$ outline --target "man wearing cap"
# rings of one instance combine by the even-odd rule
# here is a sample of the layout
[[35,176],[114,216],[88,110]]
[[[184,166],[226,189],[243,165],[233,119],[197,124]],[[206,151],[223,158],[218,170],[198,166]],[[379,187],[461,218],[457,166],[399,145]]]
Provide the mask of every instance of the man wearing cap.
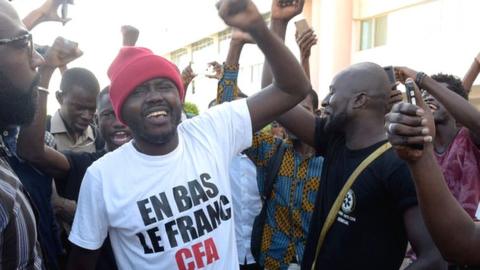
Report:
[[[173,64],[144,48],[132,47],[123,48],[108,70],[111,83],[110,95],[117,118],[132,129],[133,140],[101,158],[89,168],[82,183],[75,220],[69,239],[74,245],[69,262],[69,269],[93,269],[99,249],[105,238],[109,234],[119,269],[238,269],[238,261],[232,217],[231,191],[228,173],[232,158],[251,144],[252,134],[301,101],[310,89],[310,85],[296,59],[275,35],[270,33],[255,5],[249,0],[222,0],[218,5],[220,15],[229,26],[236,27],[251,34],[271,65],[276,81],[257,95],[241,100],[217,106],[199,116],[180,123],[181,106],[184,90],[180,74]],[[225,130],[222,135],[217,130]]]

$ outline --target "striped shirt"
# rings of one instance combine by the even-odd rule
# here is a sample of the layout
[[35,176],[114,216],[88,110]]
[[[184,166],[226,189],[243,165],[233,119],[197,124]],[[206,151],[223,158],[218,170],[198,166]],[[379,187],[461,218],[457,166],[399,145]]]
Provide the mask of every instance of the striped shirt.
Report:
[[24,270],[32,270],[43,269],[41,257],[40,245],[37,240],[37,231],[34,211],[29,201],[28,195],[24,191],[21,183],[6,160],[6,153],[3,141],[0,141],[0,238],[0,269],[5,270],[15,269]]
[[[305,157],[295,151],[292,141],[288,139],[284,142],[287,146],[277,176],[274,181],[273,191],[270,198],[267,202],[267,216],[263,232],[259,264],[268,269],[275,269],[286,270],[291,262],[296,260],[299,264],[303,256],[311,218],[313,213],[317,192],[319,188],[323,161],[323,157],[311,156]],[[254,135],[252,146],[244,152],[257,167],[257,183],[261,195],[264,191],[266,172],[270,160],[276,151],[279,140],[269,133],[261,132]],[[223,64],[223,75],[218,84],[217,93],[217,103],[227,102],[236,98],[240,92],[237,83],[239,65],[230,65]]]

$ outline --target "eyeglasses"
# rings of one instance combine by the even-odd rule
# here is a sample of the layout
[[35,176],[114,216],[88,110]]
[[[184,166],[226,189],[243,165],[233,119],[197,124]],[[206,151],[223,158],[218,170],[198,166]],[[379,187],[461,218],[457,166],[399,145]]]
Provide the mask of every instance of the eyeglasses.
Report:
[[33,51],[34,47],[33,45],[32,34],[28,33],[23,35],[7,39],[0,39],[0,45],[12,45],[17,48],[27,48],[29,52],[30,59],[33,55]]

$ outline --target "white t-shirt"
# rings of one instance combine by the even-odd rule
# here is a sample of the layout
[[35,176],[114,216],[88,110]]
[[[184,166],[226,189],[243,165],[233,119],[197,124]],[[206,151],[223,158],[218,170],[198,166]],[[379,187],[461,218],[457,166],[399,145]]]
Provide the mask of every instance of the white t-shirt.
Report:
[[215,107],[199,116],[184,122],[178,126],[179,144],[175,150],[165,156],[148,156],[137,151],[131,143],[126,144],[95,162],[87,171],[81,187],[76,214],[69,240],[76,245],[86,249],[94,250],[99,249],[109,233],[118,268],[123,269],[164,269],[168,270],[213,269],[225,270],[238,269],[238,259],[235,240],[229,170],[232,157],[251,145],[252,135],[252,126],[249,112],[245,99]]

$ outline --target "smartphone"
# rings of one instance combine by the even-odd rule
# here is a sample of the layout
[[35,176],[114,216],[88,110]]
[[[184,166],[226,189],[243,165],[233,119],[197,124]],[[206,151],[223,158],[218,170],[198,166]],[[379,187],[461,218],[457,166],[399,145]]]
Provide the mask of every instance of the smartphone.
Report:
[[387,67],[383,67],[383,68],[387,74],[389,81],[392,86],[396,84],[397,81],[394,68],[393,66],[385,66]]
[[296,28],[299,36],[303,35],[306,31],[307,32],[310,28],[306,20],[304,19],[303,19],[296,22],[295,23]]
[[63,0],[61,11],[61,17],[63,21],[63,25],[65,25],[65,22],[68,16],[68,8],[69,0]]
[[406,81],[405,84],[407,100],[410,103],[414,105],[418,105],[416,104],[415,95],[414,86],[412,81]]
[[[415,95],[415,87],[413,82],[411,81],[406,81],[405,84],[407,100],[410,103],[414,105],[418,105],[416,104]],[[425,147],[421,144],[414,144],[410,146],[415,149],[421,150]]]

